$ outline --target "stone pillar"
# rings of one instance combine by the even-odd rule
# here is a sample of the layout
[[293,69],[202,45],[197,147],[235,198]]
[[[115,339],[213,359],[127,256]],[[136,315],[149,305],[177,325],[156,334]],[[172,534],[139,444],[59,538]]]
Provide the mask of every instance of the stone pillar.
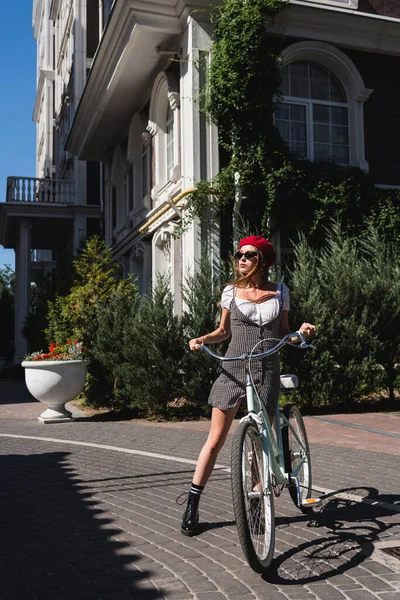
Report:
[[22,328],[29,309],[30,264],[30,228],[32,225],[31,221],[23,218],[20,222],[20,227],[16,249],[15,262],[15,347],[14,364],[20,364],[28,351],[28,346],[27,341],[22,334]]

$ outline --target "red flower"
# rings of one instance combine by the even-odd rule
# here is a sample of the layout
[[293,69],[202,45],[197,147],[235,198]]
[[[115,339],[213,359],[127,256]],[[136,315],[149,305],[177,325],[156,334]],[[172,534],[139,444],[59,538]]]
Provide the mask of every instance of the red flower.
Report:
[[53,343],[51,343],[49,347],[50,353],[53,354],[55,349],[55,344]]

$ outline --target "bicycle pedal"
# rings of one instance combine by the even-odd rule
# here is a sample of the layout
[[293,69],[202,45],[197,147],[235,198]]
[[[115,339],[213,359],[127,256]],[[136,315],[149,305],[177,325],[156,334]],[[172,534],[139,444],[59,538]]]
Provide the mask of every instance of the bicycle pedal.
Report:
[[301,506],[304,507],[306,507],[317,506],[322,504],[322,502],[321,498],[308,498],[301,502]]

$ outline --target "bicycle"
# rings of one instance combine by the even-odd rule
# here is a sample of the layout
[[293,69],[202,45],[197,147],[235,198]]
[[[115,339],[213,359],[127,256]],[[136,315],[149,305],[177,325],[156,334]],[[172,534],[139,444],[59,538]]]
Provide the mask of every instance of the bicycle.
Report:
[[[265,408],[259,397],[251,375],[250,364],[251,360],[265,357],[276,352],[286,344],[305,349],[313,346],[307,342],[300,331],[285,336],[272,348],[262,353],[252,354],[256,347],[248,354],[236,357],[222,357],[215,354],[206,346],[201,345],[197,348],[205,351],[216,360],[223,362],[239,360],[247,361],[246,368],[246,385],[247,415],[242,418],[233,438],[231,456],[231,479],[233,506],[239,538],[244,555],[252,570],[261,573],[267,572],[274,554],[275,538],[274,495],[278,496],[286,486],[294,503],[302,512],[307,512],[322,501],[318,498],[311,498],[312,485],[310,451],[305,426],[300,412],[297,406],[291,403],[286,404],[283,409],[276,412],[275,421],[276,440]],[[281,389],[288,390],[297,388],[298,382],[296,375],[283,374],[281,378]],[[300,343],[296,344],[288,341],[294,337],[299,338]]]

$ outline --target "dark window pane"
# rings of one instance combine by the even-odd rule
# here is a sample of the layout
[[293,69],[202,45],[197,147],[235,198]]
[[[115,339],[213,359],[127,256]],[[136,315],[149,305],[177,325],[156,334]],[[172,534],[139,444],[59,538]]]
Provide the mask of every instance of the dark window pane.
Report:
[[306,111],[305,106],[292,104],[291,106],[290,104],[290,116],[291,120],[301,122],[306,122]]
[[311,95],[310,93],[312,99],[329,100],[329,74],[328,70],[313,63],[310,63],[310,83]]
[[289,65],[290,69],[289,70],[290,77],[289,88],[289,95],[295,97],[309,98],[309,85],[308,66],[308,62],[296,62]]
[[337,125],[342,125],[347,126],[348,123],[347,108],[341,107],[330,107],[331,120],[332,124]]
[[289,112],[290,106],[285,103],[281,103],[276,106],[274,116],[275,116],[275,120],[282,119],[289,119]]
[[329,111],[329,106],[325,105],[315,104],[313,106],[313,114],[314,124],[315,122],[322,123],[329,123],[330,118]]
[[327,161],[331,160],[331,156],[330,145],[328,144],[315,143],[314,146],[314,160],[317,161]]
[[329,144],[330,142],[330,130],[329,125],[314,124],[314,142],[319,143],[325,143]]
[[346,103],[347,101],[346,95],[344,89],[339,81],[334,74],[330,72],[330,94],[329,99],[333,102],[337,102]]
[[332,149],[332,158],[336,163],[345,165],[349,164],[349,155],[348,146],[333,146]]
[[305,124],[301,123],[296,123],[292,122],[291,127],[291,135],[293,142],[306,142],[307,137],[306,136],[306,128]]
[[290,141],[290,121],[280,120],[275,123],[280,133],[280,134],[285,141],[289,143]]
[[331,128],[332,134],[332,142],[333,144],[337,144],[346,145],[348,142],[348,131],[347,127],[338,126],[334,126]]

